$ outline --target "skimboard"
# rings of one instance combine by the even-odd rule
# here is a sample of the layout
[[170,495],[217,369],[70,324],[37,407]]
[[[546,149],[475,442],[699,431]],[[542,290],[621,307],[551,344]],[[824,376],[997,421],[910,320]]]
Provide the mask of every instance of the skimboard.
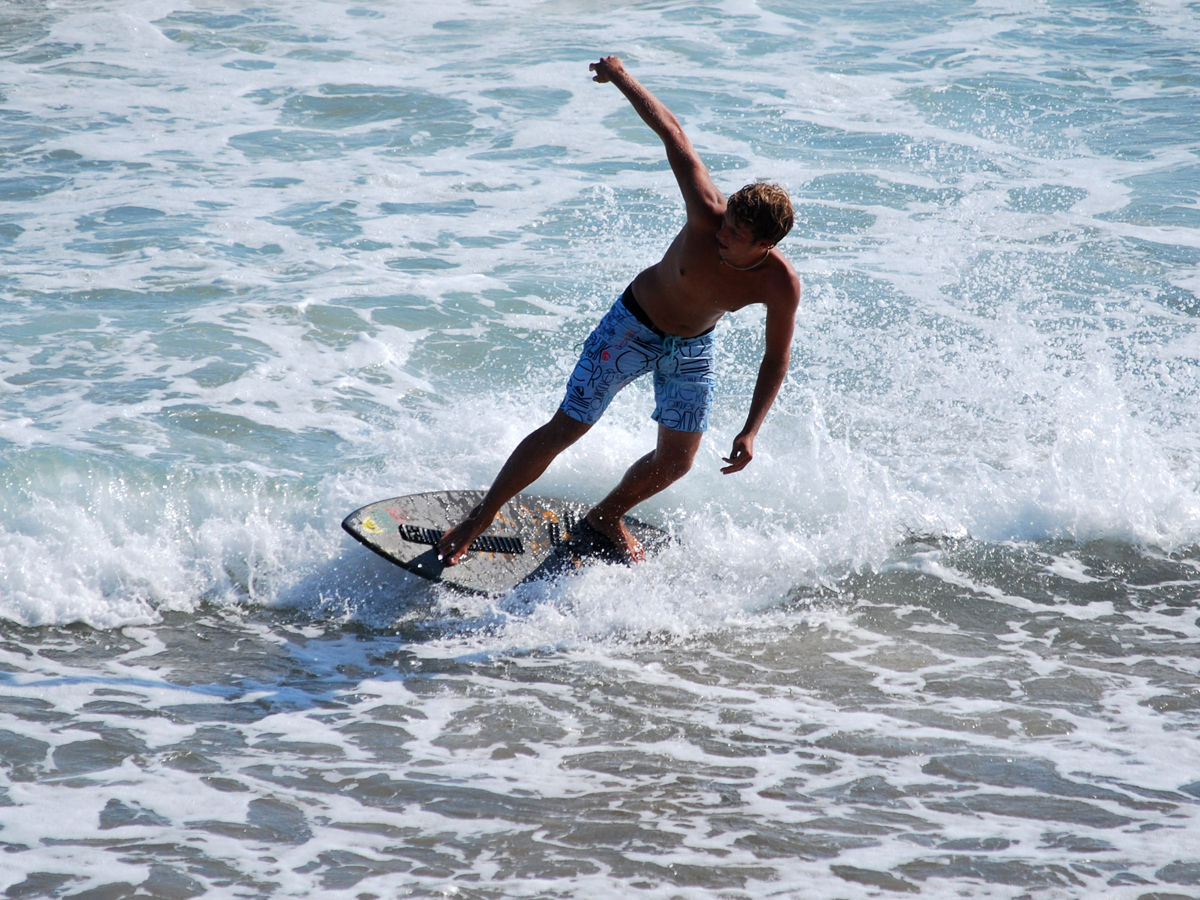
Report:
[[[550,497],[519,494],[503,507],[488,530],[472,544],[470,551],[455,566],[447,566],[437,557],[436,542],[447,529],[463,520],[482,499],[484,491],[439,491],[403,496],[374,502],[348,515],[342,527],[365,546],[412,573],[467,592],[483,594],[502,594],[519,584],[569,572],[597,559],[612,559],[583,521],[588,505]],[[626,516],[626,524],[649,553],[666,542],[665,532]]]

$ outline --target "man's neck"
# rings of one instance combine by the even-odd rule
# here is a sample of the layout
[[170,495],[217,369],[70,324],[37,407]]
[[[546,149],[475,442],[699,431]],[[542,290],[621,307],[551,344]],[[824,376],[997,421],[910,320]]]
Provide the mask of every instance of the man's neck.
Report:
[[751,264],[747,265],[737,265],[720,256],[720,262],[733,270],[741,272],[747,272],[757,269],[763,265],[769,257],[772,249],[768,247],[760,258]]

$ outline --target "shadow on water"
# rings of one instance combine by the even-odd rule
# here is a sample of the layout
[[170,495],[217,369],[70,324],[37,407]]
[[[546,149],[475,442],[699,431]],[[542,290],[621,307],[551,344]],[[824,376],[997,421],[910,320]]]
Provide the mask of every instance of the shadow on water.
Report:
[[279,601],[268,615],[278,620],[335,630],[340,629],[366,637],[396,638],[417,643],[490,632],[501,627],[514,616],[527,615],[536,603],[554,596],[555,576],[550,576],[531,585],[522,585],[502,595],[481,595],[420,577],[347,540],[343,553],[318,567],[280,593]]

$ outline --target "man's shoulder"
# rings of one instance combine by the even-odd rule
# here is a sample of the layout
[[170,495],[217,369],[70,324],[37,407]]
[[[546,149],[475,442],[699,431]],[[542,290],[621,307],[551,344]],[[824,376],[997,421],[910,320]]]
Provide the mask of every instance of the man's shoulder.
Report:
[[766,299],[774,303],[797,305],[800,299],[802,290],[800,278],[789,260],[776,247],[771,254],[773,263],[765,274],[766,278]]
[[726,207],[725,198],[714,188],[713,195],[705,196],[701,202],[689,204],[686,209],[686,221],[683,227],[686,231],[701,232],[707,235],[714,234],[721,228]]

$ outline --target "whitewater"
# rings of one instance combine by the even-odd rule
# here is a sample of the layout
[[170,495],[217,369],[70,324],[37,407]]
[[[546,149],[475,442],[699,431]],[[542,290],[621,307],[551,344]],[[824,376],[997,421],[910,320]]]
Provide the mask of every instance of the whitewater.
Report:
[[[800,897],[1186,898],[1200,893],[1200,328],[1200,3],[985,0],[937,3],[641,0],[597,6],[572,0],[312,1],[10,0],[0,11],[0,888],[9,897]],[[762,313],[747,308],[718,325],[718,396],[695,470],[636,514],[670,532],[672,545],[641,567],[605,565],[491,598],[459,595],[390,567],[341,532],[344,515],[376,499],[417,491],[485,487],[518,439],[553,412],[582,341],[635,273],[656,260],[682,223],[682,204],[660,144],[613,87],[592,83],[587,64],[613,52],[677,114],[723,191],[766,178],[790,190],[798,222],[782,246],[805,286],[788,379],[742,474],[718,472],[746,411],[761,355]],[[535,488],[588,503],[654,443],[650,386],[635,384]]]

